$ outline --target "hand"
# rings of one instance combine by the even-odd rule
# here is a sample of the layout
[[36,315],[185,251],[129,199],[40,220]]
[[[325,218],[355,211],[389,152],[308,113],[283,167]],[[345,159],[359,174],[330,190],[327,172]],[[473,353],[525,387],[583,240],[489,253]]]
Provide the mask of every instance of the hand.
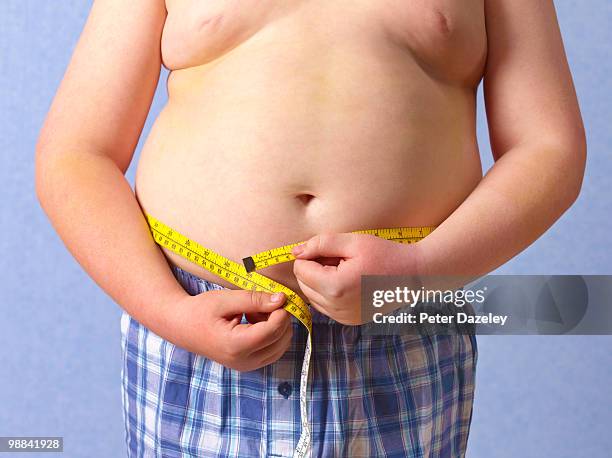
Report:
[[357,325],[368,322],[361,317],[361,299],[360,295],[361,275],[369,274],[386,275],[414,275],[417,271],[417,253],[416,244],[401,244],[368,234],[342,233],[316,235],[304,243],[293,248],[292,252],[296,257],[293,270],[302,291],[310,301],[310,305],[320,312],[343,324],[350,325]]
[[[280,300],[273,302],[271,294],[255,291],[225,289],[205,292],[195,296],[185,296],[175,308],[174,313],[178,321],[175,343],[183,348],[211,359],[227,367],[241,371],[251,371],[275,362],[283,355],[290,346],[292,335],[291,315],[283,307],[287,296],[280,292]],[[240,324],[243,312],[258,317],[257,323]]]

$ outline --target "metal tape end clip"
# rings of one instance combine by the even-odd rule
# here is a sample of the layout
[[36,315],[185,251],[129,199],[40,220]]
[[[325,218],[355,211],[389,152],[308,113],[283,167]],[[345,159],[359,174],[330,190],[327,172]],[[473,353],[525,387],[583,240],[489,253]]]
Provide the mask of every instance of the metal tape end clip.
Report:
[[242,260],[247,273],[250,273],[256,270],[256,268],[254,260],[250,256],[248,257],[242,259]]

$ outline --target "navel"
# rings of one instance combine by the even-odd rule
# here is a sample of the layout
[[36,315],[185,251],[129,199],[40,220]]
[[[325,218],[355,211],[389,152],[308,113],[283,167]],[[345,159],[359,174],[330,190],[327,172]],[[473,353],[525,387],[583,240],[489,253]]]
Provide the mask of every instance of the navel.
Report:
[[315,197],[314,195],[306,193],[303,193],[296,195],[296,198],[305,206],[309,204]]

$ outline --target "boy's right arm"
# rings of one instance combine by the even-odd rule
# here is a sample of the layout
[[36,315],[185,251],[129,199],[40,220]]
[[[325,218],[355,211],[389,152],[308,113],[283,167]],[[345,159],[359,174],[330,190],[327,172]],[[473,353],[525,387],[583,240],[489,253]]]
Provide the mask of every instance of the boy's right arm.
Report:
[[100,287],[142,324],[153,329],[163,329],[168,317],[163,308],[185,294],[172,275],[162,254],[152,243],[148,227],[132,190],[124,175],[131,161],[158,82],[161,66],[159,45],[166,14],[164,0],[96,0],[40,133],[36,151],[36,190],[41,205],[69,251]]
[[[36,191],[41,205],[67,248],[97,284],[140,323],[167,340],[236,367],[247,368],[243,360],[258,350],[257,357],[250,360],[260,363],[275,357],[286,345],[290,330],[288,313],[269,301],[269,295],[255,295],[245,291],[226,290],[215,295],[205,294],[194,297],[188,295],[174,277],[163,254],[153,240],[141,209],[124,174],[130,164],[158,82],[161,67],[160,40],[166,13],[164,0],[96,0],[41,131],[36,152]],[[235,302],[246,302],[244,308],[269,313],[267,320],[251,325],[238,325],[238,309],[227,304],[230,297]],[[223,332],[229,352],[214,347],[212,337],[220,338]],[[215,320],[223,319],[224,326],[213,326]]]

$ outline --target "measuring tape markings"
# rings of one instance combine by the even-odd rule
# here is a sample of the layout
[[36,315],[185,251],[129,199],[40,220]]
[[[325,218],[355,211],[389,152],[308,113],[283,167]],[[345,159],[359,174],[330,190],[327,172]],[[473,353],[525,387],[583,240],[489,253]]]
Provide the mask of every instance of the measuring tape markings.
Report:
[[[268,250],[243,258],[243,262],[246,272],[251,272],[296,259],[291,252],[292,248],[306,242],[299,242]],[[359,234],[370,234],[391,241],[402,243],[415,243],[431,233],[436,228],[431,226],[425,226],[423,227],[411,227],[372,229],[352,231],[352,233]]]
[[204,247],[172,229],[151,216],[147,215],[156,243],[169,249],[186,259],[203,267],[210,272],[245,290],[249,290],[254,288],[268,292],[283,292],[287,297],[288,304],[284,306],[311,331],[311,323],[310,312],[307,305],[297,293],[285,286],[256,272],[246,272],[243,266],[224,257]]
[[[289,288],[254,271],[266,267],[296,259],[291,253],[291,249],[302,242],[292,244],[259,253],[243,259],[243,265],[230,260],[181,234],[150,215],[145,213],[154,241],[158,244],[169,249],[189,261],[201,266],[210,272],[245,290],[256,290],[268,292],[283,292],[287,298],[287,303],[283,308],[298,319],[308,329],[307,342],[300,377],[300,406],[302,431],[293,458],[305,458],[311,446],[311,438],[310,427],[307,416],[307,386],[312,348],[312,317],[308,306],[300,296]],[[400,243],[413,243],[420,240],[433,231],[436,227],[404,227],[353,231],[353,233],[369,234]]]

